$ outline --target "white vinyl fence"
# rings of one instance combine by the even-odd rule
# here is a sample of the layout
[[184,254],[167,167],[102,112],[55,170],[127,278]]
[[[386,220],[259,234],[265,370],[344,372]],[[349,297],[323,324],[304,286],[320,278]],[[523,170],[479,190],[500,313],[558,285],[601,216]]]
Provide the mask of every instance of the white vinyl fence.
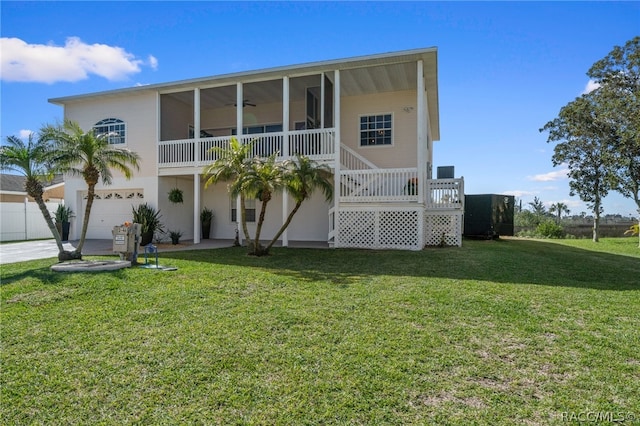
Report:
[[[4,202],[0,204],[0,241],[16,241],[49,238],[54,238],[39,208],[35,202],[14,203]],[[56,209],[59,203],[46,203],[48,209],[53,216]]]

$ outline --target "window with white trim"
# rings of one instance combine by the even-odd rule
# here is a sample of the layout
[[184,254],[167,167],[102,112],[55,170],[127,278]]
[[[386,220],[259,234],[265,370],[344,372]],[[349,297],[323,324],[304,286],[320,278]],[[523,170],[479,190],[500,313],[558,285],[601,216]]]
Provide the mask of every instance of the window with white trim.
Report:
[[381,114],[364,116],[360,116],[360,146],[391,145],[392,143],[392,114]]
[[[245,214],[247,223],[252,222],[256,222],[256,199],[252,198],[245,198]],[[237,197],[231,197],[231,222],[237,222]]]
[[107,118],[109,119],[104,119],[95,124],[93,128],[95,136],[104,134],[108,134],[108,144],[126,144],[126,124],[122,120],[114,118]]

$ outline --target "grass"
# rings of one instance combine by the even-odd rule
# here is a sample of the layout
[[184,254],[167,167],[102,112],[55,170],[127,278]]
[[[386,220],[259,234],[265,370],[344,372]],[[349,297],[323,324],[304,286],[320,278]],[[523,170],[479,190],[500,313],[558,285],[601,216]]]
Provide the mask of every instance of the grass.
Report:
[[640,415],[640,250],[635,239],[604,240],[600,245],[578,240],[557,242],[513,239],[498,241],[466,241],[463,248],[429,249],[419,252],[340,250],[275,249],[273,257],[250,258],[239,248],[161,253],[161,264],[179,268],[171,273],[137,268],[105,273],[51,273],[52,259],[4,265],[1,271],[2,354],[0,423],[5,424],[381,424],[562,424],[572,414],[591,412],[612,416]]

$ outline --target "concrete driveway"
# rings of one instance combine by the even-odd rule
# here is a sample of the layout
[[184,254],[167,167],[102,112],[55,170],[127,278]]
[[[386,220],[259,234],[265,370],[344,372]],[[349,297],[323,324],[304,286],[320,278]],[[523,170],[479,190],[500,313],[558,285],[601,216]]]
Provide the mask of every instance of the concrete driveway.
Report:
[[[9,242],[0,244],[0,264],[5,264],[25,261],[38,259],[53,258],[57,258],[58,254],[58,249],[54,239],[43,240],[20,242]],[[65,249],[70,251],[75,249],[75,245],[71,242],[65,242],[63,245]],[[110,244],[112,240],[105,240]],[[86,241],[85,248],[88,248]],[[108,254],[112,254],[110,251]],[[110,245],[108,248],[111,249]]]
[[[22,242],[7,242],[0,245],[0,264],[5,264],[38,259],[53,258],[57,260],[58,250],[54,239],[42,240]],[[158,252],[203,249],[229,247],[233,244],[233,240],[221,240],[207,239],[198,244],[193,244],[193,241],[187,240],[178,245],[164,244],[158,244]],[[112,239],[104,240],[89,239],[85,241],[82,252],[83,256],[100,255],[115,255],[113,251],[113,243]],[[77,245],[77,241],[72,241],[63,243],[65,250],[74,250]],[[144,254],[144,248],[139,251]]]

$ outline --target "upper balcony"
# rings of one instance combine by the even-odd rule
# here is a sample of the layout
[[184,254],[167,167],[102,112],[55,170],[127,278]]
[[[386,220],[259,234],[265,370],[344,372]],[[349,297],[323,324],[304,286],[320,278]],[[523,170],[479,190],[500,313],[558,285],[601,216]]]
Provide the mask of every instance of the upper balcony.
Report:
[[[304,155],[315,161],[326,163],[332,163],[335,158],[335,131],[333,128],[300,130],[286,132],[276,132],[236,136],[241,143],[253,143],[251,156],[268,157],[276,152],[278,160],[293,158],[297,155]],[[158,142],[158,166],[160,175],[172,175],[176,169],[194,168],[194,172],[206,165],[210,164],[218,159],[218,154],[214,148],[224,149],[229,147],[231,136],[163,141]]]

